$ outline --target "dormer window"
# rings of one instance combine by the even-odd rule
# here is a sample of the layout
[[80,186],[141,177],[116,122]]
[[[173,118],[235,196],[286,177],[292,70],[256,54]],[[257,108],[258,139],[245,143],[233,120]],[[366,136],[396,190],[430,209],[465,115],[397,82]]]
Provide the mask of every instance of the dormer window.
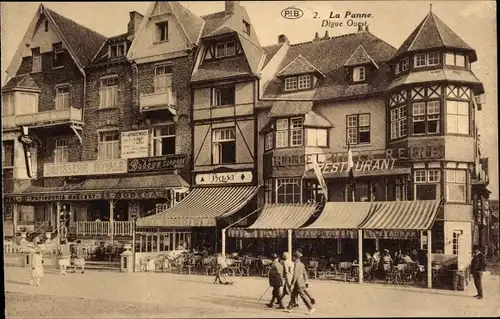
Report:
[[234,56],[236,53],[236,46],[234,41],[229,41],[225,42],[221,42],[216,44],[216,58],[221,58],[225,57]]
[[156,24],[156,29],[155,42],[163,42],[168,41],[168,21],[164,21]]
[[359,66],[361,67],[355,67],[353,70],[353,81],[356,82],[360,82],[365,81],[366,77],[366,68],[363,66]]
[[294,76],[285,78],[285,91],[289,91],[302,90],[310,89],[312,86],[312,82],[311,75],[303,75],[299,76]]
[[430,52],[428,53],[424,53],[416,54],[414,57],[414,65],[416,68],[421,67],[432,66],[436,66],[440,64],[440,52]]
[[247,21],[243,20],[243,30],[246,34],[250,35],[251,31],[251,27],[249,23]]
[[445,56],[445,64],[449,66],[453,66],[466,67],[466,60],[464,55],[460,53],[446,53]]
[[115,58],[122,57],[125,55],[125,43],[118,43],[120,44],[116,44],[110,45],[110,57],[111,59]]
[[64,54],[64,50],[62,44],[63,43],[57,43],[53,45],[53,67],[56,68],[63,67],[64,65],[64,60],[63,62]]
[[395,73],[396,75],[400,73],[405,72],[408,70],[409,70],[409,58],[407,57],[397,63],[395,69]]

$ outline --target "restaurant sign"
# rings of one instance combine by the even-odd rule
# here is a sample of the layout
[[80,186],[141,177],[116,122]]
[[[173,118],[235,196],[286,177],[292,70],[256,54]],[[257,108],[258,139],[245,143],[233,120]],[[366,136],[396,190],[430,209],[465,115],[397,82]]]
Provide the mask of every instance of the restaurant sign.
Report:
[[236,184],[249,183],[253,182],[253,175],[252,171],[235,171],[237,172],[207,173],[201,174],[197,174],[195,178],[195,183],[198,185]]
[[105,191],[92,192],[58,193],[14,196],[13,198],[15,202],[42,202],[65,201],[86,201],[95,200],[118,199],[141,199],[164,198],[168,195],[166,190],[124,190],[117,192],[109,191]]
[[151,157],[140,158],[128,159],[128,172],[145,172],[167,170],[171,169],[184,168],[186,160],[186,155],[182,154],[180,155],[171,155]]
[[116,159],[114,160],[83,161],[77,162],[55,163],[48,163],[44,164],[44,177],[56,177],[75,176],[98,175],[127,173],[127,159]]
[[121,135],[121,158],[130,158],[147,157],[149,154],[149,133],[147,129],[145,130],[141,130],[122,132]]

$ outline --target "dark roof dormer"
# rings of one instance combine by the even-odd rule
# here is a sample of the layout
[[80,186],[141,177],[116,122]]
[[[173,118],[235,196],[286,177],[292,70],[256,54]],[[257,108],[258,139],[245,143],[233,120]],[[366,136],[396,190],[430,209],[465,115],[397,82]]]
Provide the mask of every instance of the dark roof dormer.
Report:
[[283,91],[288,92],[308,90],[312,89],[316,86],[318,79],[325,77],[324,73],[323,73],[316,67],[301,55],[299,55],[287,65],[280,70],[275,76],[282,81],[283,87]]
[[350,56],[347,60],[344,65],[348,79],[348,82],[354,84],[359,84],[367,82],[371,74],[375,72],[379,69],[379,65],[375,61],[367,52],[363,46],[359,45]]

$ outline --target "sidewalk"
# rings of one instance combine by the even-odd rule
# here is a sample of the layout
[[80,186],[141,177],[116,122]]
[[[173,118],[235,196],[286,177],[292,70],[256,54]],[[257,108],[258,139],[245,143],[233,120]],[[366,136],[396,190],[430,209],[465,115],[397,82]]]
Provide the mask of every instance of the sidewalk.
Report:
[[[48,316],[69,318],[74,317],[128,317],[270,317],[304,316],[305,310],[303,304],[294,314],[287,314],[277,310],[267,309],[264,305],[270,298],[270,289],[260,302],[256,302],[269,286],[266,278],[244,277],[235,277],[235,286],[214,285],[210,276],[169,274],[165,273],[137,273],[133,274],[119,273],[89,272],[82,274],[70,274],[63,276],[49,272],[43,280],[41,288],[27,285],[27,270],[16,267],[6,267],[7,315],[12,316],[38,317],[44,312]],[[456,317],[469,316],[500,316],[499,305],[500,295],[500,280],[496,275],[484,280],[485,298],[480,300],[470,297],[476,293],[470,285],[467,291],[446,291],[372,284],[347,283],[331,281],[313,281],[309,290],[314,296],[317,302],[317,317],[369,316],[373,317],[390,316],[452,316]],[[22,303],[29,304],[28,309],[19,310]]]

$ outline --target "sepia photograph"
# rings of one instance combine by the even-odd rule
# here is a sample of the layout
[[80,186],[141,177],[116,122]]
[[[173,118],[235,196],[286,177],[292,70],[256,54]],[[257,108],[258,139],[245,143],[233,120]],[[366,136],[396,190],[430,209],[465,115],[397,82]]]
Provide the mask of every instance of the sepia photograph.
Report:
[[5,318],[108,318],[491,317],[500,317],[500,254],[498,152],[497,27],[495,1],[269,1],[1,2],[1,87],[3,263]]

